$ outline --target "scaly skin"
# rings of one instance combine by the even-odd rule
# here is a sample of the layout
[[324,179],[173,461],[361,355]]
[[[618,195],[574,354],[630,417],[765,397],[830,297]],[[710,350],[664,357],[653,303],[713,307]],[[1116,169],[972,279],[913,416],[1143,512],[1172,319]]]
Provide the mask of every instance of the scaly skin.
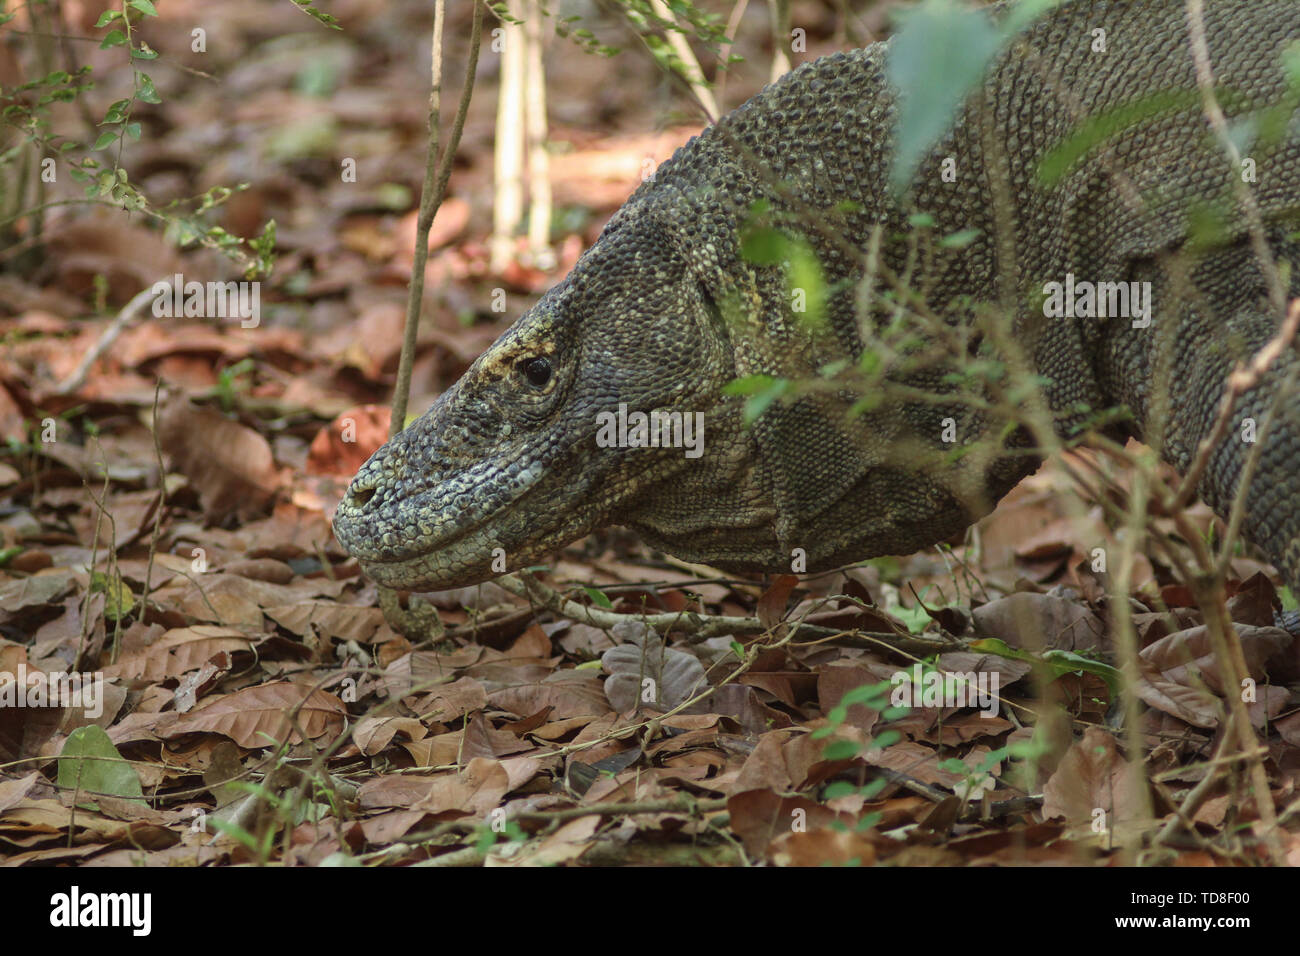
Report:
[[[1098,410],[1126,404],[1135,416],[1124,426],[1182,468],[1213,421],[1228,369],[1275,333],[1280,318],[1265,301],[1266,273],[1250,250],[1247,217],[1228,199],[1234,170],[1205,130],[1181,0],[1079,0],[1061,6],[1011,43],[897,203],[886,192],[896,97],[884,79],[885,44],[817,60],[789,74],[685,146],[633,195],[567,277],[513,325],[421,419],[376,452],[358,473],[334,518],[335,535],[377,582],[404,589],[466,585],[539,560],[575,538],[610,523],[630,525],[656,548],[732,571],[788,571],[801,554],[809,571],[928,546],[967,527],[1039,463],[1028,434],[1001,404],[1016,378],[997,371],[1010,343],[1041,377],[1052,426],[1064,436]],[[1298,0],[1221,0],[1205,5],[1209,47],[1219,82],[1252,102],[1226,102],[1230,116],[1283,98],[1282,51],[1300,36]],[[1300,400],[1288,398],[1268,435],[1248,499],[1246,533],[1267,550],[1293,585],[1300,582]],[[1150,281],[1155,319],[1145,330],[1124,319],[1043,318],[1043,286],[1071,274],[1095,282]],[[1292,262],[1300,188],[1300,151],[1294,115],[1289,138],[1273,149],[1257,148],[1255,195],[1276,257]],[[829,291],[822,325],[795,312],[787,270],[741,254],[742,239],[757,222],[803,238],[820,264]],[[704,454],[689,459],[680,448],[599,446],[598,414],[627,410],[704,413]],[[1177,91],[1187,94],[1182,104],[1112,134],[1049,186],[1035,179],[1042,159],[1088,120],[1125,103]],[[1220,512],[1230,506],[1248,449],[1235,427],[1208,468],[1200,489]],[[758,374],[805,383],[746,427],[740,399],[722,394],[726,383]],[[1241,408],[1260,416],[1297,359],[1291,350]],[[1222,227],[1212,241],[1192,249],[1192,214],[1217,207]],[[943,249],[936,239],[969,228],[979,233],[968,245]],[[1107,52],[1093,52],[1096,28],[1106,30]],[[918,210],[933,217],[932,229],[908,221]],[[1161,365],[1161,342],[1175,349],[1173,366]],[[876,265],[869,289],[861,282],[867,261]]]

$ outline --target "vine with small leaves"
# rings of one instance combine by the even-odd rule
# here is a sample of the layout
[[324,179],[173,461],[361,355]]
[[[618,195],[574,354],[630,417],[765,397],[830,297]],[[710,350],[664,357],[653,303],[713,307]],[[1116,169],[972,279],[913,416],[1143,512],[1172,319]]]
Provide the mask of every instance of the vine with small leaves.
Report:
[[[126,48],[132,69],[132,94],[110,104],[95,125],[100,132],[89,146],[55,131],[50,109],[56,104],[74,102],[95,87],[91,67],[85,65],[47,72],[40,78],[14,87],[0,88],[0,126],[16,133],[16,141],[0,152],[0,171],[23,161],[29,148],[49,160],[61,162],[73,180],[84,185],[84,199],[26,203],[27,190],[20,175],[13,204],[0,209],[0,230],[31,216],[37,219],[29,234],[40,236],[40,219],[48,208],[80,202],[107,205],[145,216],[162,224],[169,241],[180,247],[199,245],[217,251],[240,266],[247,280],[269,276],[273,270],[276,224],[270,219],[258,235],[244,239],[206,221],[204,216],[249,185],[215,186],[200,194],[157,206],[133,183],[120,161],[127,143],[142,139],[143,125],[135,115],[137,104],[157,105],[162,102],[152,76],[141,67],[160,55],[138,35],[140,21],[158,15],[152,0],[126,0],[119,7],[104,11],[94,28],[106,31],[98,44],[100,49]],[[292,1],[325,25],[338,29],[330,16],[320,13],[301,0]],[[24,250],[24,245],[11,235],[2,261]],[[112,150],[111,164],[90,154]],[[15,13],[0,11],[0,26],[14,19]]]

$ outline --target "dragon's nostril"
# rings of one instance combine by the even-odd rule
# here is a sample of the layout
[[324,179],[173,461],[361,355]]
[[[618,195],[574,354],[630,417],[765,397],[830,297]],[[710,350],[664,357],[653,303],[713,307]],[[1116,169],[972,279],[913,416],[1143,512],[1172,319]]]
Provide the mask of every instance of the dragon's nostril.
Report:
[[354,488],[349,493],[350,503],[356,507],[363,507],[371,501],[375,493],[374,487],[364,487]]

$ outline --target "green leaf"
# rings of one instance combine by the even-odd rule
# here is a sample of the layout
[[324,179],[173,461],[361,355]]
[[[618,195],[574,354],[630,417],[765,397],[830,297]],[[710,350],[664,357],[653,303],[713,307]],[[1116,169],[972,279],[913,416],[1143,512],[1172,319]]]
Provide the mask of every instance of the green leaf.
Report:
[[104,593],[106,597],[104,613],[109,620],[119,620],[133,610],[135,602],[132,592],[120,576],[107,574],[99,571],[93,571],[91,575],[90,587],[91,593]]
[[887,58],[887,76],[900,94],[895,132],[895,152],[888,182],[896,197],[905,191],[926,153],[942,139],[968,94],[978,86],[1002,43],[1002,36],[986,13],[958,5],[951,0],[928,0],[905,15],[902,28],[891,40]]
[[782,397],[789,389],[791,383],[783,379],[778,379],[769,391],[753,397],[746,402],[743,414],[743,421],[746,426],[751,425],[766,412],[773,402]]
[[1003,24],[1004,35],[1008,38],[1022,30],[1044,14],[1064,2],[1064,0],[1022,0],[1014,5]]
[[1289,45],[1283,53],[1282,62],[1290,84],[1293,89],[1300,89],[1300,40]]
[[1282,604],[1283,611],[1294,611],[1300,608],[1300,604],[1289,587],[1284,586],[1279,588],[1277,592]]
[[1129,128],[1145,124],[1156,117],[1199,107],[1201,94],[1195,90],[1163,91],[1127,102],[1113,108],[1088,116],[1071,136],[1048,152],[1040,161],[1036,176],[1041,185],[1052,186],[1093,150]]
[[835,740],[828,744],[823,750],[823,759],[830,761],[843,760],[849,760],[857,757],[860,752],[860,747],[857,743],[847,740]]
[[121,99],[112,103],[107,109],[100,125],[114,124],[122,121],[125,117],[126,113],[130,106],[131,100],[127,99]]
[[612,610],[614,606],[610,599],[601,591],[595,587],[585,586],[583,589],[586,593],[596,605],[603,608]]
[[780,263],[789,257],[789,242],[785,236],[774,228],[762,226],[748,228],[742,237],[741,254],[746,261],[759,266],[772,266]]
[[153,3],[148,0],[128,0],[128,6],[140,12],[146,16],[150,16],[154,17],[158,16],[157,11]]
[[1122,675],[1118,669],[1106,663],[1090,659],[1070,651],[1060,650],[1049,650],[1043,654],[1044,661],[1058,671],[1057,677],[1067,673],[1081,671],[1095,675],[1104,681],[1113,699],[1119,697],[1122,686]]
[[317,9],[312,5],[311,0],[290,0],[293,4],[322,24],[333,29],[341,30],[336,18]]
[[859,789],[860,795],[866,800],[871,800],[881,794],[890,782],[882,777],[878,777],[869,781]]
[[723,394],[731,396],[747,396],[743,417],[744,424],[748,426],[760,417],[773,402],[787,394],[794,386],[790,380],[759,374],[735,380],[723,387]]
[[92,146],[92,150],[102,150],[118,140],[118,134],[113,131],[106,131],[100,135]]
[[1084,657],[1073,652],[1058,650],[1049,650],[1039,656],[1023,650],[1012,648],[999,639],[987,638],[971,642],[970,649],[978,653],[986,653],[1003,658],[1023,661],[1040,668],[1046,667],[1053,680],[1070,673],[1087,672],[1099,677],[1105,682],[1113,700],[1119,696],[1122,686],[1122,676],[1119,670],[1110,665]]
[[883,813],[879,811],[871,811],[860,818],[854,828],[859,832],[864,832],[879,824],[883,819]]
[[981,234],[981,230],[975,228],[963,229],[942,238],[939,243],[940,247],[945,248],[963,248],[971,243]]
[[803,310],[795,313],[798,320],[812,327],[817,327],[823,324],[827,291],[821,264],[813,249],[804,242],[790,243],[789,254],[790,265],[788,279],[792,303],[796,291],[801,293]]
[[294,77],[294,90],[306,96],[327,97],[335,90],[339,81],[338,70],[339,64],[334,58],[323,56],[309,59]]
[[100,15],[94,26],[97,29],[102,28],[110,23],[122,15],[120,11],[116,10],[107,10]]
[[[239,842],[258,858],[262,858],[263,847],[252,834],[245,830],[236,823],[213,817],[210,821],[210,825],[219,834],[229,836]],[[268,828],[268,834],[273,836],[275,832],[273,828]]]
[[885,749],[900,741],[902,737],[901,733],[895,730],[884,730],[873,738],[870,745],[871,749]]
[[161,101],[150,75],[137,71],[136,77],[137,83],[136,98],[142,102],[153,104],[161,103]]
[[932,619],[923,607],[906,608],[902,606],[890,609],[891,614],[907,626],[908,630],[913,634],[920,634],[927,628]]
[[823,800],[830,800],[848,796],[857,793],[858,789],[856,785],[847,781],[834,781],[827,786],[822,794]]
[[723,394],[730,396],[751,396],[759,394],[769,389],[778,380],[770,376],[761,373],[734,380],[723,387]]
[[118,797],[145,804],[139,776],[131,765],[124,759],[101,727],[92,725],[75,729],[64,743],[58,764],[57,783],[61,789]]
[[857,704],[865,705],[874,709],[878,709],[886,703],[889,697],[892,686],[891,682],[885,681],[872,684],[861,685],[848,691],[840,698],[839,705],[845,707]]
[[115,29],[106,34],[100,45],[100,49],[105,49],[125,44],[127,40],[126,35],[122,30]]

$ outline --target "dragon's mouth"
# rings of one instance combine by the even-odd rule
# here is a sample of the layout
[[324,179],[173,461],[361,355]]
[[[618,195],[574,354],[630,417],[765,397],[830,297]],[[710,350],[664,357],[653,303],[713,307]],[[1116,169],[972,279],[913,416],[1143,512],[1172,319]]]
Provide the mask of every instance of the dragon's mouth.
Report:
[[509,460],[465,465],[464,455],[453,457],[416,450],[422,445],[438,444],[437,429],[425,429],[420,437],[411,437],[410,430],[375,453],[361,468],[333,515],[333,531],[343,549],[358,560],[364,573],[382,585],[403,589],[442,589],[477,583],[536,561],[600,525],[667,472],[663,457],[632,459],[622,452],[592,455],[590,432],[575,433],[569,441],[552,440],[517,450]]
[[452,541],[441,543],[421,553],[399,558],[372,558],[358,557],[358,563],[365,574],[379,584],[393,588],[407,590],[440,590],[477,583],[496,574],[492,570],[492,555],[491,536],[480,532],[468,533]]
[[499,467],[475,469],[413,492],[404,488],[400,482],[384,487],[379,468],[363,470],[353,481],[335,513],[332,524],[336,536],[346,551],[360,561],[380,566],[416,562],[434,552],[456,547],[458,543],[497,524],[500,514],[516,511],[541,479],[545,469],[539,461],[507,475]]
[[[370,493],[375,480],[364,471],[355,479],[333,517],[333,532],[344,549],[357,560],[365,574],[381,585],[407,590],[446,589],[480,582],[549,549],[535,543],[553,539],[553,534],[538,535],[538,525],[520,521],[517,516],[531,513],[527,503],[536,500],[546,470],[542,462],[536,461],[505,476],[499,467],[468,472],[413,493],[397,484],[379,495]],[[537,513],[559,516],[563,513],[549,507]],[[532,540],[525,554],[519,543]]]

